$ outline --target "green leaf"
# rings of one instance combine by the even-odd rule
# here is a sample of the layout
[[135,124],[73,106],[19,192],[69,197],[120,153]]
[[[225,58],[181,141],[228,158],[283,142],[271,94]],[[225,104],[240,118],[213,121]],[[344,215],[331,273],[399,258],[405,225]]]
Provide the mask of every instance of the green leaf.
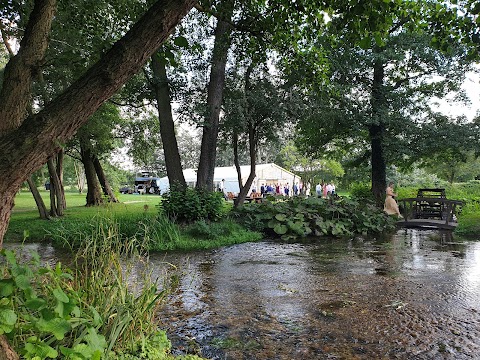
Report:
[[71,330],[71,326],[69,322],[63,319],[58,318],[54,318],[50,320],[39,319],[36,324],[37,328],[41,331],[53,334],[57,340],[62,340],[65,336],[65,334]]
[[43,342],[38,342],[34,343],[29,343],[25,344],[25,349],[28,355],[29,354],[33,356],[28,358],[37,358],[41,359],[50,358],[57,358],[58,354],[58,352],[53,348]]
[[285,214],[281,213],[282,214],[277,214],[275,215],[275,219],[279,221],[286,221],[287,217]]
[[15,253],[11,250],[5,250],[4,254],[8,263],[11,265],[16,266],[16,260]]
[[370,47],[371,43],[371,38],[367,36],[360,40],[359,45],[362,49],[368,49]]
[[281,235],[285,234],[288,230],[287,226],[283,224],[277,224],[274,228],[275,233],[279,235]]
[[0,307],[0,324],[3,324],[11,326],[15,324],[17,320],[17,316],[13,310],[11,309],[1,309]]
[[14,289],[14,283],[12,279],[3,279],[1,280],[0,281],[0,297],[7,297],[11,295],[13,293]]
[[33,298],[25,302],[25,306],[29,309],[34,310],[38,310],[42,308],[46,305],[46,301],[44,299],[36,297],[37,298]]
[[189,46],[189,44],[186,38],[182,36],[179,36],[174,39],[174,44],[179,47],[186,48],[190,47]]
[[88,333],[85,337],[86,342],[87,342],[91,349],[96,350],[94,351],[98,350],[102,352],[107,347],[107,343],[104,336],[100,334],[98,334],[95,328],[92,327],[88,329]]
[[23,290],[30,288],[30,281],[28,277],[24,275],[19,275],[15,277],[15,282],[17,286],[18,287]]
[[64,303],[68,303],[70,300],[68,296],[67,296],[61,288],[57,287],[57,288],[53,290],[53,294],[56,299]]

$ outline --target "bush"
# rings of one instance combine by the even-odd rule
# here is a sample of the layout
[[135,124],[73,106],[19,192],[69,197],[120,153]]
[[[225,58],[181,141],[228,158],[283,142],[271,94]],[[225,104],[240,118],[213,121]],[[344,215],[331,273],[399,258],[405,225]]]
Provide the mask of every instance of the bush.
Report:
[[374,196],[371,190],[371,185],[366,183],[354,183],[350,185],[350,193],[352,197],[360,200],[363,199],[374,201]]
[[170,219],[182,223],[191,223],[198,220],[217,220],[223,215],[224,201],[223,194],[219,192],[213,192],[191,188],[182,189],[180,188],[173,189],[162,195],[163,199],[159,206],[161,213],[165,214]]
[[248,228],[258,231],[262,231],[268,236],[279,236],[285,240],[295,239],[310,236],[336,236],[340,237],[358,234],[369,234],[392,230],[395,228],[395,220],[369,201],[343,198],[327,199],[312,197],[305,198],[301,197],[296,197],[282,202],[265,201],[259,204],[255,203],[249,204],[235,210],[237,220]]

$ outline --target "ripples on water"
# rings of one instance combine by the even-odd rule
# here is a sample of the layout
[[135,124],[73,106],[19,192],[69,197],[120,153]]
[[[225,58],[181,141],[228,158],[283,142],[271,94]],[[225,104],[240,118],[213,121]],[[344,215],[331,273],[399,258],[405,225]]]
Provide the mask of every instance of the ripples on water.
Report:
[[[154,276],[164,276],[166,269],[175,264],[179,275],[179,287],[159,317],[159,323],[168,330],[177,352],[193,352],[214,359],[480,359],[480,242],[454,243],[447,232],[402,229],[388,239],[324,240],[316,242],[287,244],[268,241],[238,245],[208,252],[152,254],[149,259],[154,271]],[[26,245],[40,252],[44,259],[52,261],[59,255],[50,246]]]

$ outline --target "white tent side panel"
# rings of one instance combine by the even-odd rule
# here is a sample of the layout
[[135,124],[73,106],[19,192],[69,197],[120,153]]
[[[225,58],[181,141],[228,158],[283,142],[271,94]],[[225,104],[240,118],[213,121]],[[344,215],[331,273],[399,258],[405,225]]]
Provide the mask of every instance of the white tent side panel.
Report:
[[[291,188],[295,182],[300,182],[300,177],[273,163],[261,164],[256,165],[256,177],[251,187],[259,193],[261,184],[268,185],[266,184],[276,185],[277,183],[283,186],[288,184]],[[214,185],[216,189],[223,178],[225,184],[225,192],[232,192],[236,194],[240,191],[238,181],[238,177],[236,169],[233,165],[228,167],[219,167],[215,168],[214,177]],[[196,183],[197,175],[195,169],[184,169],[184,175],[187,185],[194,187]],[[245,184],[250,174],[250,164],[241,166],[242,183]],[[161,194],[169,189],[168,177],[164,177],[159,180],[160,186],[159,184]]]

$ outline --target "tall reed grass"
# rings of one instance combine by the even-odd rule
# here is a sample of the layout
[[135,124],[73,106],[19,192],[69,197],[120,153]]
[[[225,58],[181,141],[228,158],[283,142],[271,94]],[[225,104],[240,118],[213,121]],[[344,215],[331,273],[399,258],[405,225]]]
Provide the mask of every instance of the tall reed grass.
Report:
[[[56,241],[62,242],[63,246],[75,249],[74,264],[74,287],[82,292],[84,303],[97,309],[99,316],[103,319],[103,323],[98,330],[105,338],[107,342],[107,353],[112,351],[124,352],[134,348],[148,334],[153,334],[158,331],[154,318],[163,300],[170,290],[169,277],[166,273],[164,279],[155,279],[149,266],[148,257],[149,227],[145,225],[136,228],[133,236],[126,236],[122,227],[121,218],[113,216],[96,217],[89,228],[58,228],[55,237]],[[72,237],[77,237],[74,243],[71,242]]]

